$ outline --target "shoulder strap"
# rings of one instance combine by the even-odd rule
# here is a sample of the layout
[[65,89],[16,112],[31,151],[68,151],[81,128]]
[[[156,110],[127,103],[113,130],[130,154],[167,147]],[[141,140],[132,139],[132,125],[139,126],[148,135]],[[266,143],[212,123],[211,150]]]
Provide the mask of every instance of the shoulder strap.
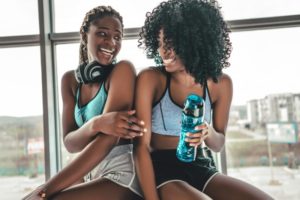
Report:
[[165,67],[155,67],[162,72],[166,77],[166,89],[165,87],[164,91],[159,99],[155,102],[153,102],[155,103],[151,106],[154,107],[159,103],[160,103],[160,102],[165,95],[168,89],[169,89],[170,81],[170,74],[165,71],[164,68]]
[[78,85],[77,89],[75,93],[75,99],[76,103],[80,109],[81,105],[80,98],[81,91],[82,83],[78,83]]
[[203,94],[202,94],[204,101],[206,99],[206,95],[208,86],[207,85],[207,80],[205,80],[203,87]]

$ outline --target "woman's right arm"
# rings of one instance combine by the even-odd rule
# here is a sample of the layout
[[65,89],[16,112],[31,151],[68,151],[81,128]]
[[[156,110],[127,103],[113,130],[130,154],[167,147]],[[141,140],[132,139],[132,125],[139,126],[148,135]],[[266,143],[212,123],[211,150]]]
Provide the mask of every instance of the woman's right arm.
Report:
[[151,159],[150,153],[151,149],[150,145],[151,137],[151,122],[152,104],[155,98],[156,79],[157,75],[155,71],[151,70],[146,70],[141,72],[138,76],[137,80],[135,98],[135,108],[137,112],[137,117],[145,122],[146,131],[142,137],[138,137],[134,139],[135,143],[135,149],[134,153],[135,155],[136,167],[139,180],[141,187],[143,191],[145,200],[149,199],[154,200],[159,199],[156,187],[154,171]]
[[62,120],[63,138],[64,144],[66,148],[70,153],[74,153],[79,152],[95,137],[97,133],[96,131],[92,132],[90,127],[92,122],[85,123],[82,127],[78,127],[76,123],[74,118],[75,98],[76,92],[78,85],[74,75],[74,71],[67,71],[63,76],[61,82],[61,92],[63,108],[62,113]]
[[[77,126],[74,118],[75,98],[76,92],[78,85],[75,79],[73,70],[64,74],[62,81],[61,92],[63,104],[62,121],[64,145],[69,152],[74,153],[82,151],[100,132],[109,135],[130,139],[140,134],[141,130],[137,125],[130,126],[131,132],[124,132],[123,128],[116,129],[120,124],[129,117],[132,122],[139,124],[139,121],[134,116],[134,111],[130,111],[132,104],[134,94],[135,76],[134,66],[129,62],[123,61],[118,63],[113,71],[109,80],[111,86],[109,92],[104,110],[102,115],[97,116],[86,122],[83,126],[79,127]],[[112,104],[116,112],[111,112],[106,109]],[[120,88],[124,88],[121,91]]]

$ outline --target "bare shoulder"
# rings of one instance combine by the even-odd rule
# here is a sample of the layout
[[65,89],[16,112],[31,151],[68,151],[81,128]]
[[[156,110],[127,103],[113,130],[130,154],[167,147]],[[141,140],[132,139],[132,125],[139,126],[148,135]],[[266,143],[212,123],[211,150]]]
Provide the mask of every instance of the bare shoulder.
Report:
[[134,66],[133,63],[128,60],[122,60],[115,64],[114,70],[113,68],[113,73],[116,74],[131,73],[136,74],[136,71]]
[[233,85],[231,77],[227,74],[223,73],[218,79],[218,82],[215,82],[211,79],[208,80],[208,87],[212,101],[214,102],[218,99],[223,95],[227,95],[232,96]]
[[210,88],[212,88],[216,89],[222,87],[220,88],[227,87],[231,87],[232,85],[232,81],[231,77],[227,74],[223,73],[220,77],[219,75],[217,82],[215,82],[211,79],[212,78],[208,79],[207,83],[209,87]]
[[75,80],[76,81],[75,77],[75,73],[74,70],[68,70],[70,71],[66,71],[63,75],[62,77],[62,81],[74,81]]
[[166,74],[160,68],[154,67],[149,67],[140,71],[137,78],[137,90],[139,94],[146,96],[148,96],[154,101],[158,100],[161,96],[166,86]]
[[106,88],[109,88],[112,83],[120,83],[120,84],[124,83],[128,83],[136,80],[136,73],[134,65],[129,61],[127,60],[122,60],[115,64],[114,68],[113,69],[108,78]]
[[218,86],[225,87],[232,87],[232,83],[233,85],[231,77],[227,74],[223,73],[219,78],[219,83],[220,85]]
[[165,75],[163,71],[156,67],[147,67],[139,72],[138,76],[138,80],[142,81],[143,83],[144,81],[151,82],[152,84],[156,83],[160,83],[164,78],[165,80]]
[[66,71],[63,75],[61,79],[61,84],[62,90],[72,90],[72,93],[75,93],[76,87],[77,89],[78,84],[75,77],[75,73],[74,70],[68,70],[70,71]]

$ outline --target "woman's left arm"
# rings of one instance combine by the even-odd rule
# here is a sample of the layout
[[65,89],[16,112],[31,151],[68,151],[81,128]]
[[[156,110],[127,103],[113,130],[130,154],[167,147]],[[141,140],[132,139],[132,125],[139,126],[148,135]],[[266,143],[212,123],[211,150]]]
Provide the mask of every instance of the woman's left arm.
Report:
[[224,145],[225,141],[225,134],[228,122],[229,114],[233,91],[231,78],[227,75],[223,74],[220,78],[218,83],[212,83],[209,85],[209,89],[212,101],[213,106],[212,117],[212,121],[211,125],[206,122],[200,125],[195,127],[195,130],[199,131],[199,133],[188,133],[187,137],[189,137],[186,141],[190,143],[191,146],[199,146],[203,142],[211,149],[216,152],[221,151]]
[[225,135],[227,127],[233,92],[233,87],[231,78],[227,74],[223,74],[220,78],[218,83],[214,84],[213,88],[210,91],[213,101],[213,106],[214,104],[212,115],[212,124],[207,124],[207,135],[205,139],[205,144],[211,149],[216,152],[221,151],[224,145],[225,141]]

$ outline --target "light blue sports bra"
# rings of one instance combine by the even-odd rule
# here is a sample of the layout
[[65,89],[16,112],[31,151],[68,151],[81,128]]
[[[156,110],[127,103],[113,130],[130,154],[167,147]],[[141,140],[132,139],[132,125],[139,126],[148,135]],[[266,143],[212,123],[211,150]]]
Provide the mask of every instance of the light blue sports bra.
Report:
[[[170,91],[170,77],[168,73],[167,78],[167,85],[166,89],[161,98],[158,102],[155,103],[152,109],[152,132],[155,133],[162,135],[174,136],[178,136],[180,135],[181,123],[182,107],[175,103],[172,99]],[[211,121],[211,102],[207,85],[205,83],[204,88],[204,92],[203,97],[205,101],[205,117],[206,122],[210,123]]]
[[80,127],[89,120],[95,116],[102,114],[106,101],[108,92],[106,91],[105,86],[105,82],[103,82],[96,95],[86,104],[81,106],[79,100],[82,85],[80,84],[77,90],[75,98],[76,104],[75,103],[74,115],[75,121],[78,127]]

